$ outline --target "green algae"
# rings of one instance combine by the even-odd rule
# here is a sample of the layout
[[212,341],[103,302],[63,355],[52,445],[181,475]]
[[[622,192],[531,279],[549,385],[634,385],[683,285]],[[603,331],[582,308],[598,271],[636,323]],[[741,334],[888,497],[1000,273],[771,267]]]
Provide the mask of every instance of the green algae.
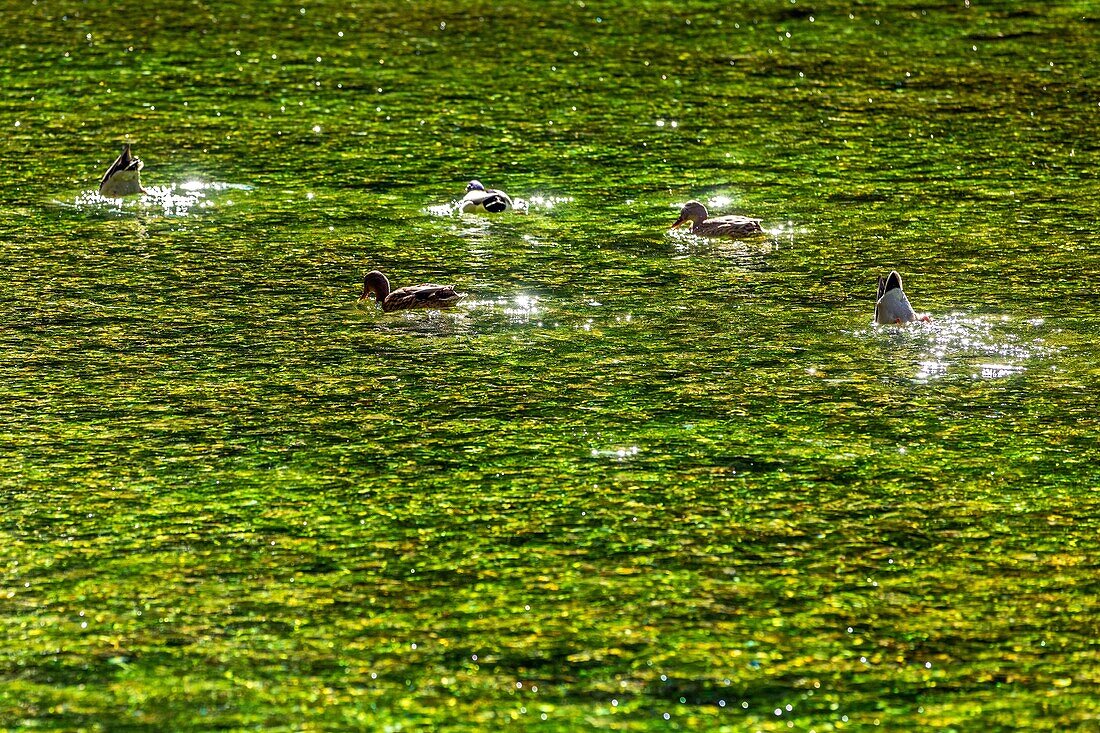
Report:
[[[22,35],[3,49],[8,205],[0,246],[4,275],[0,626],[0,722],[9,729],[393,729],[842,730],[1086,729],[1095,724],[1097,611],[1096,277],[1097,23],[1091,4],[981,3],[550,3],[519,6],[418,3],[41,3],[7,3],[5,20]],[[397,283],[454,281],[468,298],[455,313],[387,315],[354,305],[364,270],[382,268]],[[756,243],[708,243],[665,232],[689,197],[763,219],[770,236]],[[146,161],[145,184],[167,190],[149,200],[109,204],[88,195],[125,138]],[[913,302],[934,321],[903,332],[870,328],[875,275],[900,268]],[[446,210],[474,176],[534,203],[527,214],[479,221]]]

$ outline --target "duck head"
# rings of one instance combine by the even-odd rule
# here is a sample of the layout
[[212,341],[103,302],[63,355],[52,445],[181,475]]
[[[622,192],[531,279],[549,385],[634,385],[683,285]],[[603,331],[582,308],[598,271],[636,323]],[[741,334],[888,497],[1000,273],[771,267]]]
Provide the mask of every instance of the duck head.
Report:
[[686,203],[681,210],[679,217],[671,228],[674,229],[679,227],[686,222],[691,221],[693,226],[706,220],[710,216],[702,203],[693,200]]
[[466,192],[468,193],[472,191],[485,191],[486,189],[480,181],[476,180],[471,180],[466,188]]
[[361,300],[367,298],[369,294],[374,294],[376,300],[380,303],[390,294],[390,284],[387,277],[381,272],[377,270],[372,270],[365,275],[364,282],[364,287],[360,297]]

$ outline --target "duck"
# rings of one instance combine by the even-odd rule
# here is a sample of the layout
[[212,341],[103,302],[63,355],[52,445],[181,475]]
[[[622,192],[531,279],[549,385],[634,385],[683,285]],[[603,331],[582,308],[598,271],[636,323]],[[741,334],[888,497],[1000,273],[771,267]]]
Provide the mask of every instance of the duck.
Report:
[[400,288],[392,291],[388,278],[381,271],[373,270],[366,274],[360,301],[367,299],[369,294],[373,294],[384,312],[423,308],[442,309],[452,307],[462,296],[456,292],[453,285],[422,284]]
[[479,180],[471,180],[467,186],[465,195],[459,203],[459,210],[464,213],[500,213],[512,210],[513,203],[510,197],[503,191],[492,189],[486,189]]
[[123,151],[103,175],[99,184],[99,192],[102,196],[118,198],[134,194],[144,194],[148,192],[142,187],[140,180],[140,172],[145,164],[131,153],[131,145],[128,143],[123,146]]
[[690,232],[695,235],[706,237],[742,237],[763,234],[759,219],[735,215],[722,216],[710,218],[707,209],[702,203],[693,200],[686,203],[681,210],[679,217],[671,228],[676,229],[686,222],[691,222]]
[[903,283],[900,275],[896,270],[890,272],[887,277],[878,276],[877,281],[877,294],[874,319],[877,325],[904,324],[916,321],[930,321],[930,317],[926,314],[917,314],[912,307],[903,289]]

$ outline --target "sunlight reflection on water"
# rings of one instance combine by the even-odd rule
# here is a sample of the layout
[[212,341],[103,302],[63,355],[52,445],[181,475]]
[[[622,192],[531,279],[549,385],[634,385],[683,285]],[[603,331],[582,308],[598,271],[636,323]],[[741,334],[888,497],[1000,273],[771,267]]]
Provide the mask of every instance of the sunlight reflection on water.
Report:
[[468,293],[463,293],[463,297],[455,307],[441,310],[417,309],[385,314],[371,298],[342,303],[337,310],[353,313],[378,323],[381,328],[422,333],[453,334],[460,331],[492,332],[507,327],[524,326],[546,329],[568,328],[586,332],[594,332],[608,325],[634,324],[635,320],[633,313],[601,312],[597,318],[590,317],[593,308],[605,310],[603,303],[593,300],[585,301],[581,310],[569,309],[549,314],[543,297],[526,294],[491,297],[473,297]]
[[639,454],[639,449],[637,445],[613,448],[609,449],[591,449],[591,456],[594,458],[609,458],[618,461],[624,461],[635,457]]
[[251,191],[249,185],[191,180],[169,186],[148,186],[144,195],[124,198],[104,197],[94,190],[81,192],[72,202],[62,202],[62,204],[81,210],[115,213],[154,213],[169,217],[185,217],[199,211],[211,209],[220,206],[232,206],[235,202],[227,196],[214,198],[213,194],[220,194],[227,191]]
[[386,313],[372,300],[368,298],[341,305],[337,310],[356,315],[361,323],[369,325],[371,329],[390,334],[403,334],[429,338],[462,336],[469,334],[472,324],[461,300],[457,307],[446,309],[415,309]]
[[806,228],[796,227],[792,221],[788,221],[783,224],[771,227],[763,227],[764,232],[774,239],[775,249],[779,249],[781,240],[791,247],[794,245],[796,236],[807,233]]
[[918,370],[914,376],[917,381],[927,381],[953,375],[964,375],[976,379],[999,379],[1024,373],[1028,368],[1023,362],[1049,356],[1053,351],[1040,335],[1031,336],[1021,331],[1040,328],[1044,320],[1013,321],[1006,317],[984,317],[954,313],[927,323],[916,323],[903,327],[871,327],[867,332],[891,339],[902,345],[916,346],[920,351]]
[[1024,367],[1016,365],[1000,364],[982,364],[980,367],[980,372],[979,376],[984,379],[995,379],[1022,373],[1026,370]]
[[[734,202],[733,198],[725,195],[715,195],[706,200],[707,209],[719,210],[723,210],[732,206]],[[712,216],[717,214],[712,214]]]
[[[513,212],[504,212],[505,217],[508,213],[521,214],[526,214],[532,211],[549,212],[562,204],[571,202],[573,197],[563,196],[554,196],[534,195],[528,198],[513,197]],[[481,218],[488,219],[494,218],[499,215],[485,214],[463,214],[460,210],[461,199],[457,199],[447,203],[432,205],[425,208],[427,214],[438,217],[444,217],[461,216],[465,219]]]
[[439,204],[426,207],[426,212],[432,216],[443,217],[449,217],[458,213],[458,200],[443,204]]
[[522,200],[526,207],[541,211],[551,211],[559,205],[572,202],[574,198],[567,196],[551,196],[535,195],[526,200]]
[[493,299],[471,300],[465,303],[470,310],[479,310],[493,312],[502,314],[509,324],[525,324],[534,323],[539,326],[543,326],[541,320],[543,309],[538,296],[518,295],[509,297],[501,297]]
[[668,236],[684,246],[697,245],[704,243],[714,244],[721,243],[735,243],[742,247],[749,246],[764,246],[778,249],[778,234],[791,235],[784,230],[765,230],[765,234],[772,235],[766,238],[759,235],[744,238],[732,237],[705,237],[694,234],[685,228],[667,229]]
[[667,235],[672,241],[676,259],[687,259],[694,256],[717,257],[740,262],[743,267],[757,269],[765,265],[767,255],[780,249],[780,239],[771,236],[742,239],[732,238],[718,238],[700,237],[682,229],[668,230]]

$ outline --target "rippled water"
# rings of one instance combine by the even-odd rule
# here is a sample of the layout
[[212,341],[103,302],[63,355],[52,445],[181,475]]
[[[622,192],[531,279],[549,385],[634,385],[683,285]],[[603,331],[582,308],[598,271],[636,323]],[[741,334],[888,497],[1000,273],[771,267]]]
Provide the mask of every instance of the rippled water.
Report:
[[[0,599],[0,723],[12,729],[220,728],[655,730],[1088,730],[1096,725],[1098,406],[1097,232],[1098,13],[1091,3],[644,3],[561,3],[506,7],[453,3],[39,3],[6,3],[4,15],[21,36],[3,48],[8,210],[2,226],[3,306]],[[359,297],[364,272],[376,267],[395,284],[453,283],[465,297],[453,311],[385,314]],[[710,241],[668,227],[691,198],[718,212],[762,217],[765,237]],[[905,328],[872,326],[876,276],[899,269],[914,307],[932,318]],[[94,190],[125,140],[144,161],[147,196],[113,201]],[[496,218],[455,211],[470,178],[511,192],[521,210]]]

